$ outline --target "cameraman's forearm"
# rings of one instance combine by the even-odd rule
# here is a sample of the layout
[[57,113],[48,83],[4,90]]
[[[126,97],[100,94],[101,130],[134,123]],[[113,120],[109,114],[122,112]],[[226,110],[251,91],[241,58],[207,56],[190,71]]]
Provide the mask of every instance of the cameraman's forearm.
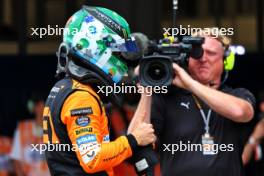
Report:
[[225,117],[231,120],[238,122],[247,122],[252,119],[254,113],[252,105],[248,102],[242,99],[219,91],[209,87],[203,85],[196,81],[193,81],[193,82],[189,89],[192,92],[201,99],[215,111]]
[[128,129],[128,133],[132,131],[137,124],[137,123],[141,123],[143,118],[144,123],[145,122],[150,123],[150,119],[151,107],[152,97],[150,96],[145,95],[147,94],[142,94],[138,105],[133,117],[129,125]]

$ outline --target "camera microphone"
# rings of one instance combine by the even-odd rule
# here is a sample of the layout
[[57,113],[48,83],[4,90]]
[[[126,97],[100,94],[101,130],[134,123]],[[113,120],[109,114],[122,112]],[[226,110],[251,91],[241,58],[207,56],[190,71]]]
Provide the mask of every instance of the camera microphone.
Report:
[[133,61],[135,60],[139,60],[144,55],[148,53],[149,52],[148,49],[150,44],[149,44],[150,42],[148,38],[145,34],[141,33],[137,32],[139,33],[134,33],[130,34],[135,38],[135,40],[138,50],[138,52],[122,52],[121,54],[125,59]]

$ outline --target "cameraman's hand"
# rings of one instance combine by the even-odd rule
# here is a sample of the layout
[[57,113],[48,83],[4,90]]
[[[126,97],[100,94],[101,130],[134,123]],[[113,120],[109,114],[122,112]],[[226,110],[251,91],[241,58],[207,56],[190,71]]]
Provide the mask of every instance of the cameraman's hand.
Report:
[[175,63],[173,63],[173,67],[175,74],[175,76],[173,80],[172,84],[178,87],[188,90],[190,90],[191,86],[192,85],[194,81],[192,77],[182,68],[177,64]]
[[139,76],[139,64],[134,70],[134,74],[135,76]]

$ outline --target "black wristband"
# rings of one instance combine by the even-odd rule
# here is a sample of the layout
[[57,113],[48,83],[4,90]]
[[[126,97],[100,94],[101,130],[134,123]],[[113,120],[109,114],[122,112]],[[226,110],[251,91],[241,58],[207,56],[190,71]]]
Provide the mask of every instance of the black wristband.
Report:
[[154,169],[155,165],[159,162],[158,158],[152,147],[154,147],[150,144],[146,146],[139,146],[137,150],[138,151],[134,153],[132,157],[132,161],[134,162],[135,170],[136,168],[137,175],[142,176],[154,176]]
[[129,134],[125,136],[127,137],[127,138],[133,153],[135,153],[138,149],[139,146],[135,138],[132,134]]

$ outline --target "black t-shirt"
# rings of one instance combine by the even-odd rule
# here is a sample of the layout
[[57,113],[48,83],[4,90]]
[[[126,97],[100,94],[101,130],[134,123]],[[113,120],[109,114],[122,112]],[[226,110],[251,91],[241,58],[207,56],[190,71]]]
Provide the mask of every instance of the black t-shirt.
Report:
[[[161,168],[162,175],[167,176],[233,176],[244,176],[244,171],[242,165],[242,161],[241,157],[244,145],[247,139],[248,130],[246,124],[242,123],[237,123],[225,118],[213,111],[212,112],[209,125],[210,127],[210,133],[214,138],[214,144],[217,144],[220,149],[220,144],[227,144],[225,150],[234,150],[232,151],[224,151],[224,146],[222,145],[222,151],[218,148],[218,153],[214,155],[203,155],[203,152],[197,148],[198,151],[187,151],[189,143],[189,149],[196,150],[191,144],[202,144],[202,136],[205,132],[204,127],[205,127],[204,122],[191,93],[174,87],[168,94],[159,94],[153,96],[153,100],[151,116],[151,120],[158,138],[159,143]],[[243,88],[233,89],[224,86],[221,91],[246,100],[255,106],[255,98],[249,91]],[[209,109],[209,107],[200,100],[206,116]],[[176,152],[177,145],[183,147]],[[187,148],[180,144],[185,144]],[[172,152],[173,146],[175,153]],[[226,106],[228,106],[228,102],[226,102]]]

